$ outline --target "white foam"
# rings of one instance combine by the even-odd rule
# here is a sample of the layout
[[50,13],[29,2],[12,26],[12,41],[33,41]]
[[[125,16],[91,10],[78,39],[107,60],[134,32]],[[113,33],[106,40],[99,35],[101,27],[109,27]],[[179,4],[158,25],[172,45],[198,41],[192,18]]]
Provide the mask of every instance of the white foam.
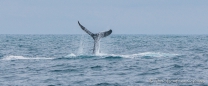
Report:
[[107,56],[111,56],[116,57],[117,56],[125,58],[134,58],[146,56],[151,57],[171,57],[179,55],[177,54],[166,53],[156,52],[142,52],[144,53],[130,54],[124,55],[114,54],[110,54],[100,53],[95,56],[105,56],[103,57]]
[[[97,56],[102,58],[102,57],[106,58],[105,57],[113,56],[111,57],[116,57],[129,58],[133,58],[146,57],[144,56],[151,57],[173,57],[179,55],[179,54],[168,53],[156,52],[141,52],[143,53],[129,54],[123,55],[125,54],[121,55],[123,54],[113,54],[99,53],[91,56]],[[63,57],[68,58],[76,58],[78,56],[82,56],[82,54],[75,55],[74,53],[71,53]],[[29,58],[25,58],[20,56],[20,57],[17,58],[21,59],[27,59]],[[88,55],[86,56],[90,56],[92,55]],[[31,59],[35,59],[37,58],[33,58]]]
[[106,57],[110,56],[114,57],[118,57],[129,58],[134,58],[134,56],[130,55],[125,55],[113,54],[100,53],[99,52],[96,56]]
[[4,60],[23,60],[36,59],[54,59],[52,58],[39,57],[28,57],[20,56],[16,56],[10,55],[12,56],[6,56],[1,59]]
[[143,52],[145,53],[140,53],[137,55],[143,56],[156,57],[170,57],[177,56],[179,54],[168,53],[154,52]]
[[66,57],[76,57],[76,55],[72,53],[65,56]]

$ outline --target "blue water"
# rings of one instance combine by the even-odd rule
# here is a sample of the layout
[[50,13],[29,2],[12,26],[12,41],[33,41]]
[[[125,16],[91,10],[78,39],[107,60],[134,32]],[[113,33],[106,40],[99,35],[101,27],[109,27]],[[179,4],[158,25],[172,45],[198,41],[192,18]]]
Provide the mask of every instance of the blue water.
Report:
[[64,86],[125,86],[144,86],[153,85],[164,86],[169,85],[173,86],[178,85],[208,85],[208,35],[111,35],[101,40],[100,51],[99,55],[92,55],[93,41],[89,35],[0,35],[0,86],[16,85],[33,86],[55,86],[59,85]]

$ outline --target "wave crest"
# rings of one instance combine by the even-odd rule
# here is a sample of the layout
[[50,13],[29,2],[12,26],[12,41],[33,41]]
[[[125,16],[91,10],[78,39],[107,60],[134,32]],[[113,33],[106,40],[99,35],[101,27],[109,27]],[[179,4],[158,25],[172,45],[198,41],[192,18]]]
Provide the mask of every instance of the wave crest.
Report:
[[142,52],[144,53],[130,54],[125,55],[119,54],[113,54],[99,53],[95,55],[76,55],[72,53],[64,57],[69,58],[77,58],[81,57],[84,58],[93,57],[108,58],[132,58],[147,57],[172,57],[180,55],[178,54],[169,53],[155,52]]
[[52,58],[39,57],[28,57],[20,56],[16,56],[10,55],[12,56],[6,56],[1,59],[4,60],[24,60],[35,59],[39,60],[40,59],[54,59]]

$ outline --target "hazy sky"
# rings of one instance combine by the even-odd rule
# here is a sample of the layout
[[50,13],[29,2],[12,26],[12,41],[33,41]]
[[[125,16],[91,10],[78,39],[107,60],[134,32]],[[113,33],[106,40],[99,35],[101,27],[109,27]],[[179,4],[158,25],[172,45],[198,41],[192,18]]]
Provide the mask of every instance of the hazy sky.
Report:
[[208,34],[208,0],[0,0],[0,34],[84,34],[76,22],[79,20],[81,24],[94,33],[111,29],[113,30],[113,34]]

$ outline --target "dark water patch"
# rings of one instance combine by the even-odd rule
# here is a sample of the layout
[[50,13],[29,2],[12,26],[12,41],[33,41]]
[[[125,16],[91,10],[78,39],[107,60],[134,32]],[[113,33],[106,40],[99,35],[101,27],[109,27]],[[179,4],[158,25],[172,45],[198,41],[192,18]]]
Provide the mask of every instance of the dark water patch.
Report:
[[123,85],[116,83],[109,83],[105,82],[103,83],[99,83],[92,86],[123,86]]
[[201,56],[205,57],[208,57],[208,54],[205,53]]
[[199,68],[200,66],[200,68],[205,66],[202,64],[197,64],[191,67],[195,68]]
[[57,58],[52,59],[54,60],[66,60],[77,59],[74,57],[59,57]]
[[77,58],[82,59],[93,58],[97,58],[97,56],[84,55],[80,55],[82,56],[77,56]]
[[207,49],[202,47],[197,47],[199,48],[194,48],[190,49],[190,51],[194,51],[196,53],[205,53]]
[[143,81],[137,81],[134,83],[146,83]]
[[139,76],[150,75],[154,75],[161,74],[161,72],[156,72],[152,71],[150,72],[144,72],[137,75]]
[[149,71],[153,71],[161,69],[162,68],[154,68]]
[[24,45],[19,44],[18,47],[20,47],[20,48],[24,46]]
[[22,41],[24,40],[20,38],[19,40],[18,38],[18,41]]
[[123,58],[124,57],[116,56],[108,56],[104,58],[107,60],[118,60]]
[[173,68],[183,68],[183,66],[176,64],[175,65],[174,63]]
[[207,63],[208,61],[208,59],[204,59],[203,62]]
[[176,56],[171,58],[171,60],[176,61],[178,61],[183,60],[181,59],[187,55],[182,55],[180,56]]
[[46,85],[49,86],[57,86],[55,85]]
[[4,56],[4,55],[0,53],[0,58],[1,60]]
[[143,59],[151,59],[156,58],[158,57],[150,56],[142,56]]
[[99,71],[102,70],[102,66],[97,66],[99,65],[95,66],[89,67],[93,70]]
[[181,75],[181,78],[186,72],[182,70],[180,70],[175,72],[171,75]]
[[118,75],[128,75],[126,73],[122,72],[118,73],[116,74]]
[[51,66],[52,67],[62,67],[66,65],[67,64],[59,64]]
[[86,83],[84,82],[88,81],[88,79],[86,80],[80,80],[82,81],[78,80],[73,82],[73,84],[77,84],[83,86],[80,84]]
[[65,70],[58,69],[54,69],[56,70],[52,70],[49,72],[62,73],[75,72],[79,71],[76,69],[63,69]]

